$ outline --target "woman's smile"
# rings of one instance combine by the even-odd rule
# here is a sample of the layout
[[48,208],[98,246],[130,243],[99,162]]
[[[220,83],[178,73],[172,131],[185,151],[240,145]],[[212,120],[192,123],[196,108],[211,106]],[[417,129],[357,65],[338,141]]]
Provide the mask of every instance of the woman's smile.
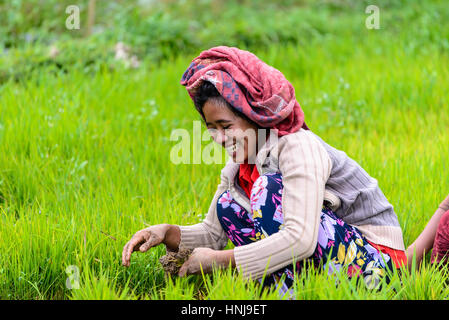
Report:
[[[234,159],[238,158],[237,157],[238,152],[242,152],[244,151],[244,147],[242,143],[241,142],[237,142],[233,144],[228,146],[226,146],[224,147],[228,154],[228,155]],[[240,158],[245,155],[240,155],[239,153]]]
[[233,157],[234,157],[235,153],[236,155],[237,150],[237,146],[238,145],[234,144],[233,145],[226,147],[225,148],[229,155]]
[[234,162],[243,163],[251,159],[256,151],[256,145],[258,132],[256,126],[242,118],[235,115],[230,108],[216,100],[210,98],[204,105],[203,110],[205,121],[209,131],[214,141],[222,146],[233,160]]

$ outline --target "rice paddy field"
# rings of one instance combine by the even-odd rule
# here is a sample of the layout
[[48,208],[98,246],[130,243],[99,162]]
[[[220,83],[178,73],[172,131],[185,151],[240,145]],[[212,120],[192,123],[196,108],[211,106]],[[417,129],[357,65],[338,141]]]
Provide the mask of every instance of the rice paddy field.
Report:
[[[344,151],[376,179],[398,215],[406,247],[413,242],[449,191],[449,6],[443,1],[381,1],[377,3],[349,1],[282,1],[275,5],[265,2],[230,2],[222,7],[214,1],[163,2],[153,9],[148,1],[134,1],[131,9],[122,0],[107,8],[99,0],[97,4],[98,25],[106,27],[87,37],[78,30],[73,34],[57,26],[66,20],[44,6],[19,23],[11,17],[20,16],[32,1],[16,6],[0,1],[0,12],[11,19],[0,30],[0,247],[0,298],[5,300],[92,299],[280,299],[276,290],[264,291],[254,282],[246,282],[233,270],[218,270],[209,276],[166,277],[158,261],[166,251],[162,245],[143,254],[134,252],[129,269],[121,265],[122,248],[135,232],[153,224],[165,223],[185,225],[200,222],[209,208],[223,164],[173,164],[169,155],[176,142],[169,140],[174,129],[193,131],[193,122],[201,120],[185,90],[179,82],[190,61],[204,49],[221,44],[248,50],[283,73],[294,87],[309,127],[331,145]],[[421,267],[395,274],[380,290],[369,290],[362,284],[342,276],[330,277],[324,272],[309,270],[298,276],[295,289],[296,299],[369,300],[440,300],[449,298],[448,273],[430,265],[428,255]],[[124,41],[133,49],[141,64],[135,68],[114,58],[114,43]],[[379,5],[380,29],[367,29],[365,8],[370,4]],[[48,50],[53,44],[60,52],[57,57],[48,58]],[[142,21],[160,27],[146,29]],[[83,16],[88,5],[85,0],[81,6]],[[114,30],[105,21],[118,22]],[[196,17],[195,5],[204,15]],[[32,41],[22,34],[31,34]]]

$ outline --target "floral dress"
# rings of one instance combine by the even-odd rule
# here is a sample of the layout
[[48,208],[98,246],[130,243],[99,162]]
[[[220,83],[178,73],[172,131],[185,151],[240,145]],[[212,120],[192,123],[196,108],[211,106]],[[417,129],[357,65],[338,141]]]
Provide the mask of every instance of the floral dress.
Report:
[[[361,275],[369,288],[377,288],[380,282],[381,277],[385,276],[387,269],[393,270],[393,264],[390,256],[379,251],[370,244],[356,227],[346,224],[342,219],[338,218],[332,210],[323,205],[320,218],[317,244],[313,255],[307,259],[295,263],[282,268],[260,280],[266,286],[276,285],[282,294],[293,292],[294,272],[299,273],[309,262],[315,267],[322,268],[332,274],[345,269],[350,277]],[[230,241],[236,246],[246,245],[270,236],[283,228],[282,197],[283,186],[281,173],[271,173],[260,176],[254,183],[250,198],[251,212],[249,212],[234,200],[228,189],[219,198],[217,202],[217,214],[222,227],[225,231]]]

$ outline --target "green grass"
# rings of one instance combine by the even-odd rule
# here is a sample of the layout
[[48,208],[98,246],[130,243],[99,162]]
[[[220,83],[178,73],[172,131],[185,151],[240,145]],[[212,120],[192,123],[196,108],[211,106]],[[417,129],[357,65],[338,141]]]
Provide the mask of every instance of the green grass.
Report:
[[[201,221],[210,204],[223,165],[175,165],[170,162],[170,133],[178,127],[192,131],[192,121],[200,119],[179,80],[194,55],[181,54],[157,65],[146,62],[137,70],[99,68],[97,72],[87,74],[82,70],[60,73],[43,68],[28,79],[4,82],[0,91],[0,299],[278,299],[277,292],[261,292],[256,283],[246,283],[236,272],[220,271],[212,275],[168,279],[159,267],[158,258],[165,253],[161,246],[144,254],[134,253],[129,269],[121,267],[121,250],[132,234],[148,225],[160,223],[191,224]],[[308,126],[331,145],[344,151],[363,166],[368,173],[377,179],[383,192],[394,206],[403,230],[405,245],[409,244],[416,238],[449,190],[449,132],[446,127],[449,122],[449,52],[434,39],[443,38],[449,22],[446,18],[430,37],[416,34],[416,25],[394,31],[391,22],[380,30],[360,29],[356,38],[352,31],[335,36],[323,36],[305,45],[292,43],[253,50],[260,58],[282,71],[295,87],[297,98],[305,112]],[[408,274],[394,275],[390,284],[376,292],[340,276],[336,287],[336,279],[313,271],[306,272],[298,278],[296,291],[298,299],[448,299],[447,274],[427,265]],[[66,286],[66,266],[76,265],[80,272],[80,289],[69,290]],[[358,15],[353,21],[363,21]],[[441,11],[441,18],[449,13]]]

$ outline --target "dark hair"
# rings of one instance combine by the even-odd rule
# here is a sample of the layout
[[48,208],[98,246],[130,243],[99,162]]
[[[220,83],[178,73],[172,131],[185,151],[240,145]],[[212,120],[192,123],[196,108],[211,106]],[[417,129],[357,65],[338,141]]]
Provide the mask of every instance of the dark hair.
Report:
[[244,119],[258,127],[260,126],[229,104],[220,94],[216,88],[211,82],[207,81],[203,81],[201,85],[198,87],[193,100],[196,109],[200,114],[205,121],[204,112],[203,114],[203,108],[205,103],[210,99],[228,108],[237,116]]

